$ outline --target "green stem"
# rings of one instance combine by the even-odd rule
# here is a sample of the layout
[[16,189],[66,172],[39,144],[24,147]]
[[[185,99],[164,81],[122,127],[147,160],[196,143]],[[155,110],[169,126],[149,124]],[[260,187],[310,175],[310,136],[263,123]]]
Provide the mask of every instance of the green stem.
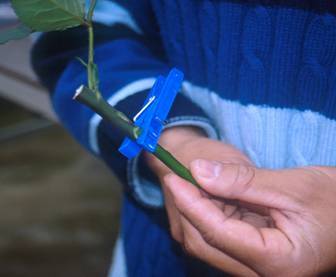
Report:
[[158,144],[156,149],[154,153],[151,153],[161,161],[170,169],[177,175],[193,184],[198,187],[200,187],[199,186],[188,169],[173,156],[173,155]]
[[87,21],[91,23],[92,21],[93,16],[94,12],[97,2],[97,0],[91,0],[90,5],[87,16]]
[[[141,133],[141,129],[133,124],[133,122],[128,119],[126,115],[125,115],[108,104],[102,97],[96,98],[90,89],[82,85],[77,91],[73,98],[89,107],[103,118],[109,122],[115,127],[122,131],[125,135],[131,139],[135,140],[139,137]],[[196,182],[192,176],[189,170],[181,163],[170,153],[162,147],[163,146],[158,145],[154,153],[151,153],[166,165],[170,169],[176,174],[181,177],[195,185],[198,186]]]
[[89,107],[109,122],[115,127],[119,129],[128,137],[135,140],[140,136],[141,131],[139,127],[133,125],[133,123],[121,112],[117,110],[111,106],[101,97],[97,98],[93,92],[88,88],[82,85],[77,91],[73,98],[86,105]]
[[94,33],[92,24],[90,22],[88,29],[89,41],[88,60],[87,68],[88,78],[88,85],[90,89],[96,93],[97,87],[95,84],[95,74],[94,55]]
[[94,33],[92,20],[97,1],[98,0],[92,0],[89,9],[87,17],[88,27],[88,38],[89,42],[88,57],[87,69],[88,81],[88,85],[91,90],[95,93],[97,98],[100,98],[99,85],[97,73],[97,67],[95,63],[94,62]]

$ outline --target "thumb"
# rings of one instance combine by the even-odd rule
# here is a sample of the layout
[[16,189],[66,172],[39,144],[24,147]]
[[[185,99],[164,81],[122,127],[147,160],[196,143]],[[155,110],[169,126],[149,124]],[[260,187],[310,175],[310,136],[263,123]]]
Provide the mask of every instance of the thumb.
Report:
[[190,166],[192,174],[198,183],[204,190],[213,195],[219,197],[238,200],[264,206],[281,209],[297,209],[299,204],[303,201],[294,201],[302,197],[302,190],[300,190],[300,181],[297,173],[298,169],[277,171],[273,170],[260,169],[242,164],[231,164],[199,159],[192,162]]

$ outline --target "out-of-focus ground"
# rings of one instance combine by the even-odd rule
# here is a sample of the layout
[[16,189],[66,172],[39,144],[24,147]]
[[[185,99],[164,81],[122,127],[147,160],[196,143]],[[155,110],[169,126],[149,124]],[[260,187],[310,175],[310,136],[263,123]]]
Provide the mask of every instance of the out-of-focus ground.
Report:
[[[113,175],[103,164],[80,148],[63,129],[54,124],[50,127],[29,134],[2,141],[1,136],[8,131],[8,126],[18,129],[16,124],[40,117],[2,99],[1,95],[15,95],[36,107],[43,105],[31,98],[28,93],[33,92],[35,87],[21,81],[22,77],[36,80],[29,66],[29,54],[30,40],[23,40],[0,46],[0,65],[2,69],[0,76],[0,277],[57,277],[77,277],[106,276],[110,263],[114,243],[118,232],[120,193],[120,187]],[[15,77],[11,72],[19,73]],[[10,74],[6,76],[8,68]]]
[[[16,277],[23,276],[28,277],[49,276],[105,276],[110,262],[114,242],[118,229],[120,191],[116,180],[103,164],[87,154],[59,127],[55,126],[18,138],[0,144],[0,276]],[[1,117],[0,126],[21,117],[25,117],[23,112],[8,103],[0,102]]]

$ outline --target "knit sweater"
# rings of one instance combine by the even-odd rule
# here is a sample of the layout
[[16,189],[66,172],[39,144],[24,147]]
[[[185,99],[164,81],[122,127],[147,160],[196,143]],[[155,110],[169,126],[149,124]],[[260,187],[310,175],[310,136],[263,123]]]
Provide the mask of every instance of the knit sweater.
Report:
[[[170,114],[167,126],[191,125],[203,128],[210,137],[232,144],[248,155],[257,166],[269,168],[283,168],[310,165],[323,165],[336,166],[336,30],[336,1],[299,1],[295,0],[269,1],[253,0],[249,1],[227,0],[133,0],[121,1],[99,0],[96,14],[96,58],[99,68],[101,90],[110,103],[130,116],[137,112],[157,75],[167,73],[170,67],[177,67],[185,73],[186,80]],[[86,36],[82,27],[65,32],[44,34],[37,42],[33,52],[33,65],[41,80],[51,90],[55,109],[64,125],[82,145],[101,158],[111,167],[125,185],[125,191],[120,238],[117,245],[115,266],[110,275],[119,276],[215,276],[220,274],[214,269],[183,254],[179,246],[170,239],[166,214],[162,208],[163,199],[157,180],[140,157],[128,162],[116,151],[122,139],[121,135],[88,109],[71,100],[74,91],[81,84],[86,82],[86,71],[73,57],[80,56],[85,57]]]

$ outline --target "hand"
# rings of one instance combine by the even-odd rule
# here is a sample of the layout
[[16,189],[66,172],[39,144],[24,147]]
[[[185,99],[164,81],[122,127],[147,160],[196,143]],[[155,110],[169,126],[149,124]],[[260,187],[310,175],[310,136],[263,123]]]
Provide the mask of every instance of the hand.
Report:
[[[240,164],[228,164],[199,160],[192,162],[191,167],[192,174],[205,191],[211,195],[221,198],[224,204],[227,199],[239,201],[240,204],[254,204],[249,209],[252,215],[256,213],[255,205],[262,207],[262,215],[268,215],[270,220],[268,226],[259,225],[245,217],[243,212],[238,215],[229,215],[210,198],[203,195],[202,191],[173,174],[166,176],[165,181],[166,187],[179,214],[182,224],[183,240],[181,241],[192,254],[226,272],[227,266],[223,257],[230,256],[261,276],[313,276],[334,269],[336,265],[336,168],[328,167],[310,167],[277,171],[261,169]],[[217,255],[209,258],[206,253],[217,251]]]
[[[229,163],[252,165],[249,159],[241,152],[229,145],[206,138],[204,134],[199,130],[195,128],[176,127],[166,130],[162,135],[159,143],[172,153],[179,160],[185,165],[189,165],[191,161],[200,158],[211,159]],[[174,238],[179,241],[183,240],[182,224],[180,214],[176,208],[171,196],[164,185],[162,186],[165,197],[165,203],[170,223],[170,228]],[[254,273],[244,265],[228,256],[223,254],[222,256],[225,261],[227,271],[235,274],[239,274],[243,276],[253,276]],[[153,156],[148,154],[147,153],[146,157],[149,164],[152,169],[157,175],[163,184],[164,176],[171,172],[167,167]],[[230,215],[237,214],[236,206],[225,204],[225,211]],[[213,251],[207,253],[208,258],[217,257],[218,250],[213,249]],[[224,209],[224,205],[219,201],[212,200],[219,206]],[[203,193],[204,198],[207,193]]]
[[[230,145],[226,144],[207,138],[202,130],[194,127],[173,127],[166,130],[162,134],[159,143],[179,160],[183,164],[187,166],[194,160],[198,158],[211,159],[225,162],[236,163],[242,163],[252,165],[252,163],[248,157],[235,148]],[[164,176],[172,172],[164,164],[152,155],[146,152],[144,154],[148,164],[158,177],[162,180]]]

